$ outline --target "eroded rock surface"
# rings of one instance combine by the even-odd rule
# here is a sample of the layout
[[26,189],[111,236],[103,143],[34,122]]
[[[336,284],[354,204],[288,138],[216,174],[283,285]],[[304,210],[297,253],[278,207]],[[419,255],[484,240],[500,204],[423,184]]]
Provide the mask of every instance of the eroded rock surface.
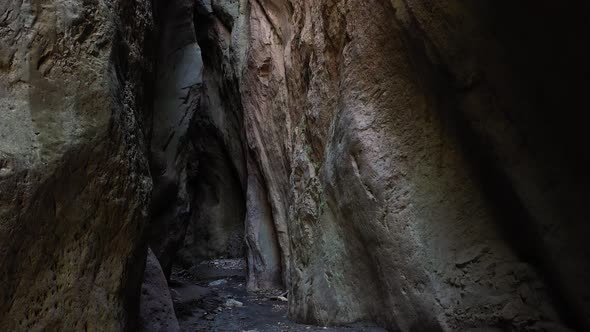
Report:
[[144,124],[147,116],[145,79],[151,79],[152,62],[150,46],[153,26],[150,1],[32,1],[10,0],[0,2],[0,271],[0,326],[7,331],[76,330],[111,330],[134,329],[145,254],[143,234],[152,186],[146,156]]
[[[264,245],[247,230],[275,231],[278,246],[267,246],[265,259],[274,273],[280,273],[290,292],[290,314],[293,319],[324,324],[339,324],[371,319],[390,329],[403,331],[450,330],[477,328],[528,330],[557,330],[566,325],[582,328],[588,326],[586,272],[590,256],[582,235],[588,232],[581,188],[588,184],[579,165],[588,165],[587,155],[582,156],[580,118],[574,111],[582,93],[572,97],[561,81],[577,86],[588,67],[581,58],[584,23],[564,5],[527,1],[507,8],[489,0],[474,5],[460,0],[441,3],[420,0],[394,1],[327,0],[323,1],[209,1],[213,18],[230,31],[212,45],[202,45],[204,54],[216,48],[228,49],[215,59],[222,62],[224,78],[238,81],[244,129],[249,180],[246,229],[251,255]],[[250,279],[266,270],[256,268],[250,255]],[[567,121],[553,112],[567,104]],[[558,27],[541,23],[548,15],[559,21]],[[533,15],[530,22],[517,19]]]

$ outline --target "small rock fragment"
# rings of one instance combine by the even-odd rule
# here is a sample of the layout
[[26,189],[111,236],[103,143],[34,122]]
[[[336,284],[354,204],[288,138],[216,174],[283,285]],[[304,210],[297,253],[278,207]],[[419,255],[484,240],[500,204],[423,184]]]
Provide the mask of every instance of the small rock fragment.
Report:
[[224,285],[228,281],[225,279],[219,279],[221,280],[216,280],[209,283],[208,286],[213,287]]
[[227,299],[224,305],[229,308],[234,307],[242,307],[243,305],[243,303],[239,301],[232,299]]
[[271,300],[276,301],[288,302],[288,299],[286,297],[282,296],[274,296],[270,298]]

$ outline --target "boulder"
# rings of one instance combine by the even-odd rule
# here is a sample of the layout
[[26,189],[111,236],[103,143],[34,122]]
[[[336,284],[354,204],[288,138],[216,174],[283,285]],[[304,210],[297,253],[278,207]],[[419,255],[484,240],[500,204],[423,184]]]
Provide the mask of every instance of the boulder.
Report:
[[166,279],[157,258],[151,249],[148,249],[148,253],[141,292],[139,321],[140,331],[151,332],[173,332],[180,331],[179,323],[176,317],[170,292]]

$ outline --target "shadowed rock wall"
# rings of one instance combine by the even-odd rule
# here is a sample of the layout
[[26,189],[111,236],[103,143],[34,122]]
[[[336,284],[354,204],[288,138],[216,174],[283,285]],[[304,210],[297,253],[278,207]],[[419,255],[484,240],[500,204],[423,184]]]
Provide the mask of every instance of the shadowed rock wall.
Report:
[[[245,190],[246,165],[242,145],[242,115],[240,97],[234,72],[228,64],[230,39],[229,34],[233,21],[223,21],[215,14],[221,10],[207,1],[196,1],[194,24],[203,58],[203,85],[200,103],[191,124],[190,139],[198,165],[197,170],[198,175],[193,184],[193,208],[183,249],[179,253],[185,265],[194,265],[205,259],[224,257],[243,257],[245,253],[244,240]],[[238,10],[235,6],[226,10]],[[230,15],[222,17],[227,19]]]
[[152,21],[150,1],[33,1],[7,0],[0,3],[0,326],[6,331],[61,330],[133,330],[145,257],[145,242],[142,236],[147,217],[152,183],[149,174],[144,128],[149,128],[149,105],[145,81],[152,78]]

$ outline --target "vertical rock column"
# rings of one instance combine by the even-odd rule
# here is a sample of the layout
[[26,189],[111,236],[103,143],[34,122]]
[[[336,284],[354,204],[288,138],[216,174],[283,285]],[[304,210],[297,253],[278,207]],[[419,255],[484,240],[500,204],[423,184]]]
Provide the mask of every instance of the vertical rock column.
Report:
[[289,286],[291,278],[290,261],[293,247],[289,235],[288,227],[290,195],[289,191],[290,155],[292,145],[283,138],[292,135],[292,115],[287,103],[288,90],[286,86],[284,48],[280,41],[289,36],[291,29],[288,20],[290,13],[289,3],[284,1],[272,1],[264,5],[257,1],[249,2],[241,1],[239,27],[234,30],[232,64],[239,75],[240,88],[244,117],[245,144],[248,152],[248,216],[246,220],[250,272],[248,285],[252,288],[263,288],[280,285]]
[[266,185],[258,168],[258,165],[250,155],[248,161],[248,165],[247,210],[245,225],[248,266],[248,274],[247,287],[251,290],[275,288],[280,286],[284,286],[281,265],[281,253],[276,230],[274,223],[271,205],[268,200]]

